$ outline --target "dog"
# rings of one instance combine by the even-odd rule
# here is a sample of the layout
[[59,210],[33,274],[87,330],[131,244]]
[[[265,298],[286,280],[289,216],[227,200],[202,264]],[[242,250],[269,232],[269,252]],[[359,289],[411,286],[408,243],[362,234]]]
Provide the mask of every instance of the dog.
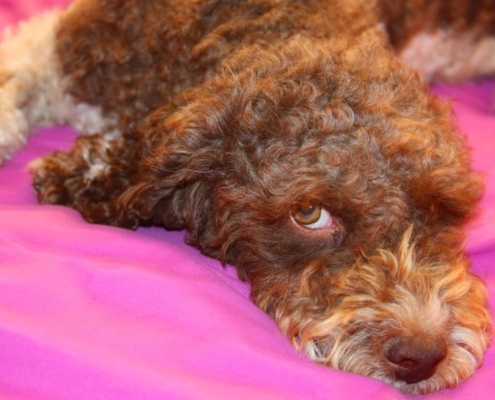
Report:
[[475,215],[483,190],[482,180],[473,170],[465,141],[452,121],[451,108],[429,92],[427,82],[476,78],[495,72],[495,1],[325,0],[76,0],[66,11],[46,13],[20,26],[0,47],[0,161],[8,160],[26,141],[34,125],[71,124],[81,132],[71,152],[56,152],[32,163],[33,185],[40,203],[72,206],[90,222],[134,229],[152,224],[171,230],[188,230],[187,241],[206,255],[235,266],[240,278],[250,282],[253,302],[271,316],[295,347],[317,363],[383,380],[405,393],[422,394],[456,386],[476,372],[492,339],[492,322],[483,281],[469,272],[470,264],[464,248],[467,224]]

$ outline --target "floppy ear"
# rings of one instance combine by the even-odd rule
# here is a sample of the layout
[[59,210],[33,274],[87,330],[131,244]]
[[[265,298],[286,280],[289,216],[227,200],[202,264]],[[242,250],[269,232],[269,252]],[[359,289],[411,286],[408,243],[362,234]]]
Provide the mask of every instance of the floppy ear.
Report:
[[225,114],[228,110],[211,96],[203,95],[200,103],[178,104],[170,104],[152,113],[138,130],[142,155],[139,165],[133,174],[132,185],[119,197],[119,225],[135,229],[138,225],[158,225],[170,229],[188,229],[192,234],[205,225],[211,201],[212,191],[222,175],[222,152],[226,136]]

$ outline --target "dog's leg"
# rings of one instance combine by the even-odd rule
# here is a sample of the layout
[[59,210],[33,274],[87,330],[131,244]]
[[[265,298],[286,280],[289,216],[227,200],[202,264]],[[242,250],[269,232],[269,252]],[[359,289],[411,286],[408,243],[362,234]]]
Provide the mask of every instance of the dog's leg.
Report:
[[57,23],[60,17],[60,12],[52,12],[36,17],[29,21],[20,25],[14,32],[6,32],[6,38],[0,46],[0,164],[23,146],[33,127],[39,125],[48,125],[65,122],[64,117],[65,112],[61,84],[61,79],[54,53],[54,46]]
[[115,129],[115,119],[103,115],[99,107],[78,102],[71,96],[67,94],[66,82],[61,69],[56,49],[58,26],[65,12],[53,11],[36,17],[7,32],[3,41],[0,45],[0,165],[24,145],[34,127],[61,124],[71,124],[81,132],[90,133]]

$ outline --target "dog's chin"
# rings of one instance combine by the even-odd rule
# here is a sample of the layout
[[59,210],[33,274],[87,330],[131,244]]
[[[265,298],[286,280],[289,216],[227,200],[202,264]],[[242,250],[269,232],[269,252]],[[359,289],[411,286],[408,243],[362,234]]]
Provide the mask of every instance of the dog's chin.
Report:
[[[385,357],[377,354],[375,346],[381,348],[375,340],[372,345],[366,341],[366,334],[356,334],[353,338],[336,343],[334,339],[320,339],[307,343],[303,351],[314,361],[339,370],[355,373],[373,378],[384,382],[407,394],[426,394],[445,389],[453,389],[465,380],[472,376],[481,365],[479,354],[475,351],[468,350],[462,343],[451,343],[448,348],[443,347],[430,348],[429,354],[421,354],[427,359],[438,359],[438,364],[432,363],[427,366],[423,365],[421,360],[404,360],[399,364],[393,363]],[[486,346],[486,338],[477,338],[481,342]],[[410,367],[417,362],[417,367]],[[469,335],[475,335],[471,331]]]
[[[365,321],[361,324],[348,324],[347,332],[340,332],[336,316],[313,326],[315,336],[311,339],[298,337],[293,340],[295,347],[305,354],[313,361],[339,370],[367,376],[387,383],[406,394],[426,394],[448,388],[452,389],[473,375],[482,364],[483,355],[491,341],[491,333],[458,326],[451,328],[446,332],[432,336],[426,333],[405,337],[394,337],[388,338],[368,325],[370,321]],[[303,335],[312,335],[308,331],[309,325],[302,330]],[[347,317],[340,315],[340,324]],[[395,348],[390,352],[391,347]]]

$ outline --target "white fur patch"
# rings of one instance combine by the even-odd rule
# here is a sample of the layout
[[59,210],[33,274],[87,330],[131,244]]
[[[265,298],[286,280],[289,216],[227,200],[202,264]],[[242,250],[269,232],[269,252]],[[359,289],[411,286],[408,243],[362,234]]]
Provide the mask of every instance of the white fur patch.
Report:
[[434,33],[423,32],[415,36],[409,43],[397,56],[409,65],[418,70],[427,81],[458,81],[493,74],[495,70],[495,38],[480,34],[475,30],[460,33],[448,30],[440,30]]
[[93,106],[85,103],[79,103],[71,96],[67,95],[65,98],[66,110],[65,121],[82,133],[87,134],[93,134],[108,131],[111,135],[116,134],[120,134],[116,128],[117,121],[116,117],[105,116],[102,111],[101,107],[97,106]]

